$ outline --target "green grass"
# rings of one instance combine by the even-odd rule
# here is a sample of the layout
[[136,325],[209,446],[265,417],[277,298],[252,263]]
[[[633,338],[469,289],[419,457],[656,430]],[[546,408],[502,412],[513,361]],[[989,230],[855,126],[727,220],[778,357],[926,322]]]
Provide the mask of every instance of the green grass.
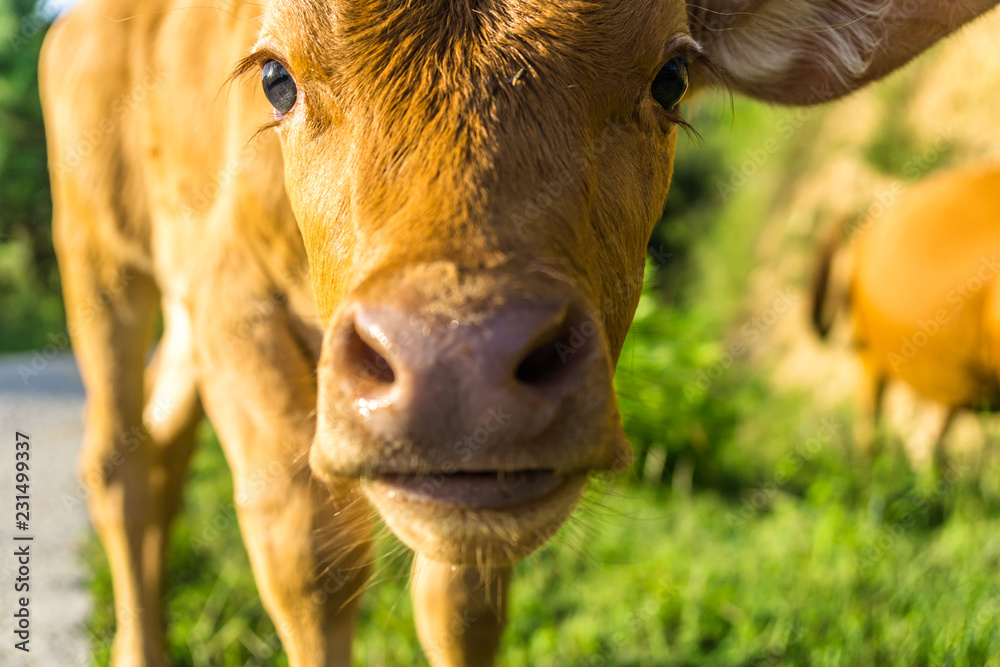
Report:
[[[1000,559],[1000,472],[994,464],[938,479],[912,473],[898,454],[886,453],[869,467],[852,466],[845,457],[842,437],[814,446],[790,438],[775,467],[733,497],[708,487],[688,496],[626,479],[595,492],[549,547],[518,566],[511,598],[512,621],[504,639],[503,665],[886,665],[1000,665],[1000,583],[995,576]],[[172,654],[176,665],[284,665],[273,630],[258,601],[232,511],[231,483],[217,442],[207,433],[196,460],[171,559],[169,609]],[[406,557],[392,559],[365,596],[354,663],[369,666],[425,664],[416,645],[406,584]],[[109,574],[97,548],[90,553],[96,610],[92,622],[96,664],[106,664],[112,625]]]

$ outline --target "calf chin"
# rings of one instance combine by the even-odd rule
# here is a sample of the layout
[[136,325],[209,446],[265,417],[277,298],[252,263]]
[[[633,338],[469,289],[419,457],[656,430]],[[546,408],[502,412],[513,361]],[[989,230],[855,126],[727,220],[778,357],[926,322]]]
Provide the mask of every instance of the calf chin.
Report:
[[586,476],[582,474],[559,476],[551,489],[541,497],[504,507],[470,507],[457,503],[438,502],[416,491],[402,491],[393,483],[379,480],[366,482],[363,486],[366,494],[390,528],[407,546],[431,559],[455,564],[500,566],[513,563],[529,555],[552,537],[573,510],[586,485]]

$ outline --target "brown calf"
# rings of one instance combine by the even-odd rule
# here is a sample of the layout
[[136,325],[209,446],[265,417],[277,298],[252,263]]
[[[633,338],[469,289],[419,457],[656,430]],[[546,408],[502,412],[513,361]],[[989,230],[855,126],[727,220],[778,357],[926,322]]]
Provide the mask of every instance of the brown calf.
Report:
[[[684,92],[719,71],[733,88],[769,100],[803,105],[833,99],[892,70],[997,1],[955,3],[833,0],[624,0],[563,2],[511,0],[275,0],[265,4],[150,0],[89,0],[52,27],[41,68],[56,213],[54,223],[71,332],[90,399],[82,471],[91,489],[90,511],[112,567],[118,629],[113,649],[116,666],[165,664],[161,608],[164,550],[203,408],[220,435],[235,481],[239,520],[263,599],[294,666],[348,665],[355,612],[369,557],[369,500],[399,537],[417,551],[413,587],[418,633],[434,665],[492,665],[503,624],[502,599],[510,564],[540,546],[571,512],[591,472],[624,466],[629,456],[612,388],[612,373],[637,302],[647,240],[665,202]],[[145,365],[159,311],[166,326],[154,359]],[[478,620],[456,629],[455,616]]]
[[864,370],[858,394],[863,421],[858,437],[858,446],[869,447],[881,416],[883,395],[888,382],[896,378],[908,384],[920,395],[949,408],[934,448],[934,460],[939,469],[945,465],[944,439],[956,413],[962,409],[1000,410],[1000,241],[1000,166],[991,164],[963,168],[926,179],[911,189],[878,220],[863,220],[859,226],[837,232],[821,251],[814,303],[814,325],[825,338],[839,310],[847,307],[852,317],[852,338]]

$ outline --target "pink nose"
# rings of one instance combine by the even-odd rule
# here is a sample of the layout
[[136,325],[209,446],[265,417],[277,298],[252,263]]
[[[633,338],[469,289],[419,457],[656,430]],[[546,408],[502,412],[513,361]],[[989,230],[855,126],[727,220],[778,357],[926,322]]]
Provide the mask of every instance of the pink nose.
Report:
[[603,448],[609,420],[615,422],[608,347],[598,323],[575,300],[557,299],[542,301],[514,299],[497,307],[444,308],[425,302],[415,308],[404,298],[347,304],[329,333],[321,373],[321,413],[327,407],[336,423],[332,446],[342,449],[337,464],[360,474],[452,470],[468,471],[582,468],[594,463],[593,448]]

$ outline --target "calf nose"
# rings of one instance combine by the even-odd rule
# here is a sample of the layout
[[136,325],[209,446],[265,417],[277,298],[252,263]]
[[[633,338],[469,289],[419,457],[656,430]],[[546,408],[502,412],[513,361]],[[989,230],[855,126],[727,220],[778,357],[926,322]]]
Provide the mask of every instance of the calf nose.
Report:
[[587,410],[605,416],[611,396],[610,365],[606,344],[596,323],[574,301],[508,302],[484,315],[436,311],[432,302],[414,311],[401,299],[391,303],[356,303],[342,311],[326,350],[333,393],[342,417],[353,421],[367,441],[375,440],[382,470],[424,468],[465,470],[530,467],[558,467],[559,462],[536,451],[558,429],[561,438],[584,424]]

